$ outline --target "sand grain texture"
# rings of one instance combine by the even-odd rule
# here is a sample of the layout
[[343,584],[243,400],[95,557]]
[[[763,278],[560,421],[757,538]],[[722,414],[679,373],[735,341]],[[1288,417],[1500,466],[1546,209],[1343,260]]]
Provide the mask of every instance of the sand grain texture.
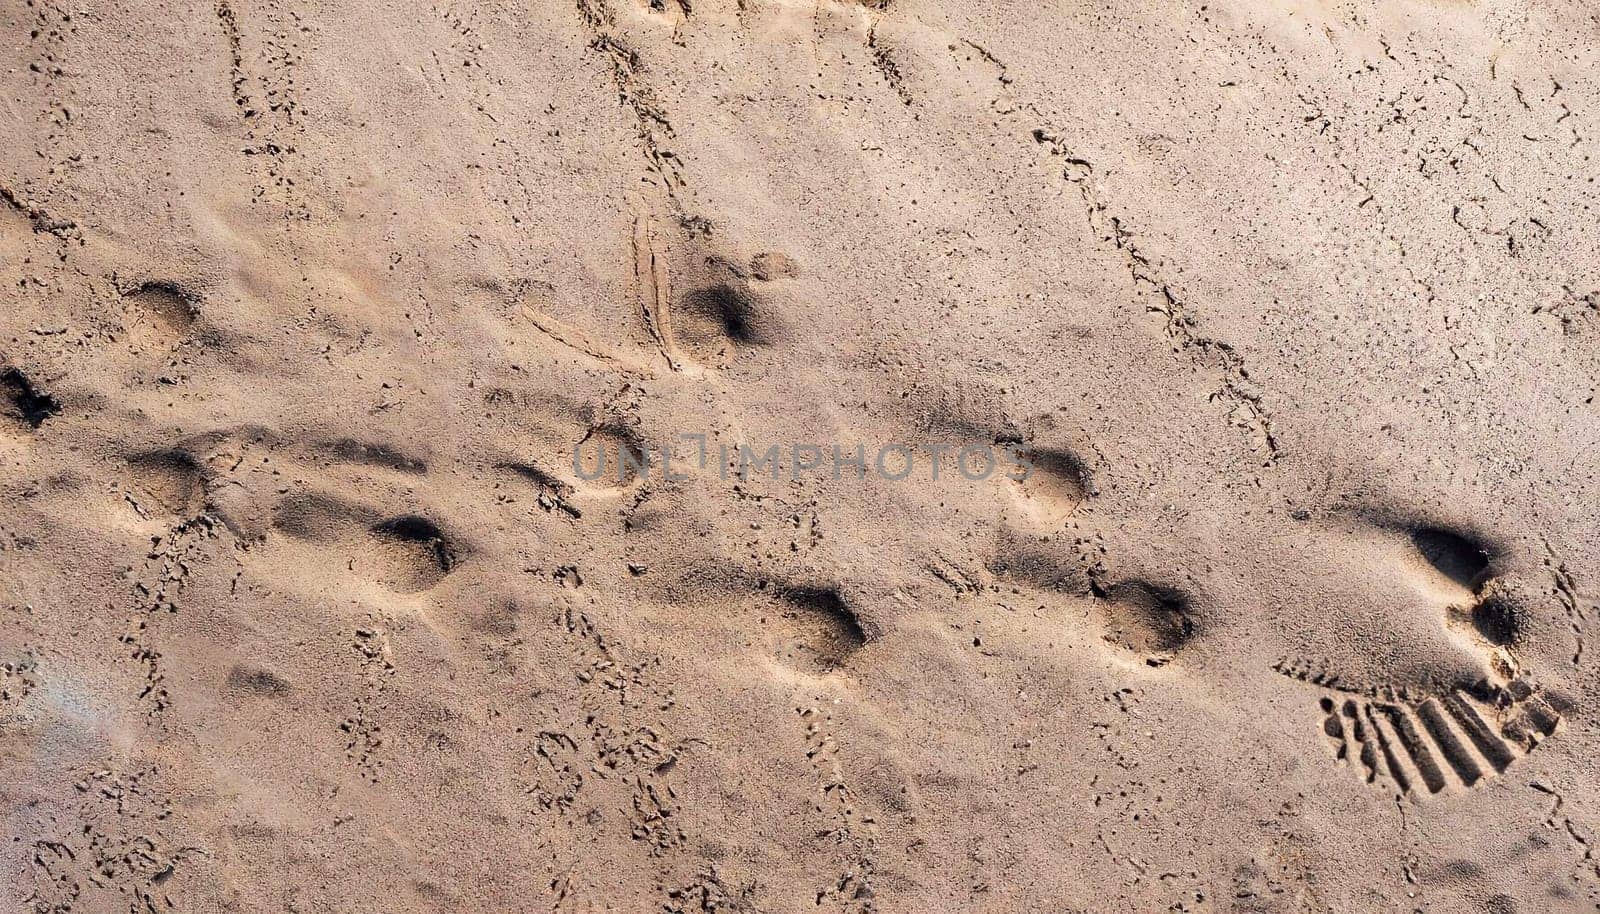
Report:
[[[1583,2],[991,4],[898,0],[571,0],[382,5],[245,0],[173,4],[0,2],[0,681],[0,905],[22,911],[761,912],[1576,912],[1600,910],[1600,479],[1600,235],[1596,235],[1600,17]],[[727,476],[717,444],[944,445],[941,477]],[[965,479],[948,460],[970,443],[1015,449],[1036,464],[1029,480]],[[591,478],[572,453],[642,456],[667,442],[682,463]],[[699,467],[681,435],[703,435],[714,457]]]

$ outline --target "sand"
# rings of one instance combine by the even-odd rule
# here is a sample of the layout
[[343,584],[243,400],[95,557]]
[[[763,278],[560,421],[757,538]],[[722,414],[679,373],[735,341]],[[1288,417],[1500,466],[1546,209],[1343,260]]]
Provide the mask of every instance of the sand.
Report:
[[427,4],[4,2],[0,17],[0,905],[27,912],[1442,912],[1600,911],[1600,478],[1600,237],[1596,233],[1600,18],[1583,2],[954,3],[931,0],[571,0]]

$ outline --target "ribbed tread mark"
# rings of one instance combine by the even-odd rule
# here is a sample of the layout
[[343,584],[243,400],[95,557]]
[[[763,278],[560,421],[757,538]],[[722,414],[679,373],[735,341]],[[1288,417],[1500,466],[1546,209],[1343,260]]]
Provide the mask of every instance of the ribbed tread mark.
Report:
[[[1570,698],[1520,677],[1500,685],[1484,683],[1439,693],[1418,695],[1381,687],[1369,690],[1370,700],[1325,693],[1318,702],[1324,717],[1320,727],[1340,763],[1358,764],[1366,783],[1382,783],[1386,774],[1400,795],[1438,794],[1454,782],[1469,789],[1507,770],[1511,764],[1555,733],[1573,706]],[[1332,678],[1303,663],[1284,663],[1274,666],[1282,674],[1329,689]]]
[[1380,707],[1392,724],[1401,743],[1430,793],[1438,793],[1446,784],[1443,773],[1417,728],[1404,708],[1398,705],[1386,704]]
[[1515,756],[1503,740],[1491,730],[1474,708],[1457,692],[1444,697],[1443,704],[1483,757],[1498,772],[1502,772],[1515,760]]
[[1363,709],[1369,726],[1375,734],[1388,771],[1402,794],[1411,793],[1411,781],[1400,762],[1389,735],[1379,723],[1371,705]]
[[1450,727],[1437,701],[1429,699],[1418,706],[1418,716],[1449,764],[1463,783],[1470,787],[1483,777],[1482,771]]
[[1349,741],[1341,718],[1335,710],[1332,699],[1324,697],[1321,702],[1322,709],[1325,713],[1323,728],[1324,734],[1336,744],[1336,759],[1342,762],[1347,760],[1349,756]]
[[1343,713],[1350,723],[1350,728],[1355,741],[1360,745],[1359,759],[1365,771],[1365,778],[1368,783],[1372,783],[1380,773],[1377,750],[1354,701],[1348,700],[1343,705]]

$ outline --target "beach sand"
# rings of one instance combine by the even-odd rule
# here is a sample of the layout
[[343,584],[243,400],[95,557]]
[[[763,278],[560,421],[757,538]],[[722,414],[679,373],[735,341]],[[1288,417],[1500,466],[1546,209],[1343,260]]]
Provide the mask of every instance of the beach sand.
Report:
[[414,4],[3,0],[0,30],[0,905],[27,912],[1064,912],[1579,912],[1600,910],[1600,478],[1600,200],[1600,18],[1583,2],[954,3],[922,0],[566,0]]

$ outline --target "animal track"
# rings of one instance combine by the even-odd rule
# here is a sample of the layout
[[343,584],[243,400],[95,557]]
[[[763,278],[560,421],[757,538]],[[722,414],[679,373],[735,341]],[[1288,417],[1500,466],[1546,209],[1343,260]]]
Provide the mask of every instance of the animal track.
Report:
[[199,848],[178,845],[169,834],[172,804],[159,796],[154,783],[158,771],[152,768],[129,772],[100,769],[87,772],[72,785],[81,798],[72,812],[73,825],[52,837],[33,842],[31,861],[33,888],[22,909],[40,914],[66,914],[73,911],[125,911],[131,914],[149,914],[182,909],[174,900],[174,878]]
[[194,565],[200,560],[207,542],[217,536],[217,524],[204,514],[182,521],[161,535],[152,537],[142,572],[132,587],[136,606],[120,639],[130,656],[144,668],[144,685],[136,699],[146,706],[149,718],[158,718],[170,707],[171,701],[155,631],[161,617],[178,613],[177,599],[187,585]]
[[38,673],[38,658],[31,648],[23,651],[19,659],[0,662],[0,708],[24,701],[39,684]]
[[1205,334],[1183,290],[1169,280],[1171,269],[1159,256],[1155,256],[1104,191],[1094,164],[1054,131],[1037,127],[1032,130],[1033,141],[1062,162],[1061,178],[1076,189],[1085,210],[1086,220],[1103,249],[1122,260],[1128,275],[1145,304],[1145,312],[1162,316],[1165,332],[1176,353],[1183,354],[1195,366],[1212,372],[1219,385],[1210,398],[1229,407],[1228,422],[1249,433],[1252,443],[1270,465],[1282,458],[1283,450],[1275,432],[1273,418],[1240,353],[1228,342]]
[[[247,30],[248,21],[226,0],[219,0],[214,11],[229,49],[231,61],[231,93],[242,122],[244,144],[242,151],[248,159],[255,182],[251,196],[252,202],[276,207],[290,221],[310,220],[312,214],[300,184],[305,169],[296,145],[306,130],[300,121],[296,72],[301,62],[301,40],[310,30],[297,12],[289,11],[284,19],[275,8],[267,8],[259,34]],[[251,45],[259,45],[259,51],[252,53]]]
[[718,914],[723,911],[729,914],[754,914],[757,910],[754,900],[756,884],[749,883],[732,888],[725,884],[715,864],[711,864],[695,874],[691,881],[675,889],[668,890],[663,914]]
[[[653,858],[680,852],[689,841],[679,822],[679,796],[673,773],[687,744],[674,740],[662,716],[676,705],[671,689],[660,684],[660,657],[633,661],[584,614],[567,607],[557,620],[575,648],[584,724],[570,732],[547,728],[536,735],[526,765],[530,781],[524,792],[535,800],[535,812],[554,824],[575,828],[581,820],[591,826],[602,821],[601,805],[623,812],[629,838],[644,845]],[[585,795],[591,813],[577,822],[570,815]]]
[[818,795],[815,810],[830,821],[829,834],[842,846],[843,866],[839,876],[815,892],[815,903],[819,908],[826,903],[845,914],[870,914],[877,910],[872,884],[875,869],[874,838],[874,819],[860,809],[843,772],[831,712],[816,706],[795,708],[804,726],[807,760],[814,773]]
[[[1325,696],[1320,700],[1323,732],[1333,743],[1337,760],[1357,765],[1368,784],[1387,779],[1400,794],[1436,794],[1451,786],[1470,787],[1503,771],[1557,731],[1566,702],[1544,694],[1520,678],[1504,688],[1494,687],[1477,692],[1465,689],[1410,700],[1394,697],[1373,701]],[[1301,679],[1287,667],[1279,671]]]
[[523,767],[533,770],[525,775],[529,782],[523,792],[531,797],[540,812],[565,816],[570,812],[584,786],[585,763],[580,755],[577,742],[565,732],[542,729],[535,737],[530,756]]
[[50,395],[37,389],[29,378],[17,368],[9,368],[0,373],[0,414],[30,429],[37,429],[47,421],[61,412],[60,403]]
[[798,263],[786,254],[779,252],[761,252],[751,258],[750,271],[752,276],[762,282],[769,282],[781,279],[791,279],[799,276],[801,271]]
[[340,724],[340,730],[346,734],[346,755],[355,765],[363,778],[375,783],[380,779],[382,764],[381,752],[384,742],[380,718],[386,705],[391,681],[396,671],[387,634],[376,627],[357,628],[351,645],[359,660],[361,685],[357,694],[355,712]]
[[633,114],[639,147],[651,172],[660,182],[662,192],[673,209],[680,210],[676,192],[685,186],[681,163],[669,148],[676,135],[667,111],[662,106],[653,87],[642,81],[643,62],[639,54],[616,33],[615,14],[607,0],[578,0],[577,9],[592,37],[590,47],[604,56],[609,66],[613,83],[620,99]]
[[1544,565],[1554,582],[1556,598],[1563,610],[1574,644],[1570,662],[1575,667],[1582,663],[1585,647],[1584,631],[1588,618],[1578,594],[1578,585],[1568,568],[1555,554],[1546,541]]

